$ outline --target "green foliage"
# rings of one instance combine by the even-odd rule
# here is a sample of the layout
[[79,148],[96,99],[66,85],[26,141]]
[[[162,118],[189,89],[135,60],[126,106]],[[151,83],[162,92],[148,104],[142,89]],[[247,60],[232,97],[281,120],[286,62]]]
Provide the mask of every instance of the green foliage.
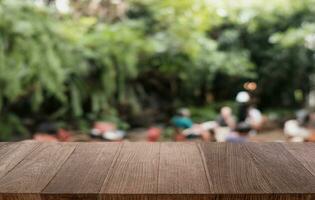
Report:
[[231,101],[226,101],[222,102],[214,103],[203,106],[196,106],[188,108],[191,110],[191,116],[194,122],[201,123],[207,121],[216,120],[220,112],[220,109],[223,107],[228,106],[233,109],[233,113],[237,113],[237,106],[235,102]]
[[25,128],[20,118],[17,116],[13,114],[9,114],[5,116],[3,116],[1,117],[0,126],[0,141],[5,141],[9,140],[13,138],[13,136],[19,138],[28,138],[30,135],[29,131]]
[[263,114],[269,118],[269,119],[273,121],[277,121],[281,123],[284,123],[286,120],[293,119],[296,117],[296,113],[291,109],[285,108],[284,107],[278,108],[272,107],[274,108],[268,108]]
[[288,10],[282,10],[278,7],[276,13],[258,14],[249,22],[245,26],[242,32],[244,40],[244,47],[248,49],[251,53],[251,58],[256,65],[257,80],[260,88],[259,95],[264,106],[280,106],[278,105],[295,106],[300,105],[301,101],[297,101],[295,97],[295,91],[300,90],[303,94],[303,98],[302,102],[305,102],[305,98],[310,88],[309,75],[314,72],[314,60],[311,40],[308,44],[307,40],[314,32],[314,28],[313,23],[315,19],[314,17],[311,1],[306,0],[304,1],[288,1]]
[[48,12],[36,8],[30,3],[18,1],[2,1],[0,9],[0,98],[2,101],[0,108],[8,107],[12,104],[18,104],[21,99],[27,99],[32,111],[39,111],[42,104],[50,98],[54,98],[61,103],[66,103],[67,100],[66,91],[67,93],[66,82],[70,76],[80,72],[84,61],[82,63],[80,56],[76,51],[76,47],[57,33],[61,25],[57,20],[51,17]]
[[105,106],[108,100],[114,96],[113,100],[119,103],[123,103],[130,94],[132,89],[130,86],[129,81],[136,78],[140,70],[138,64],[141,57],[149,53],[151,49],[149,40],[146,40],[141,30],[141,24],[136,23],[129,21],[118,23],[112,25],[100,24],[96,26],[92,32],[86,34],[82,41],[83,45],[86,47],[86,58],[92,62],[92,67],[95,73],[93,77],[91,77],[91,83],[86,95],[95,94],[92,98],[94,111],[98,111],[103,105]]
[[[277,0],[267,3],[262,0],[249,1],[245,0],[180,0],[129,0],[117,5],[105,0],[100,1],[95,14],[89,10],[93,7],[89,1],[79,1],[73,2],[74,13],[63,15],[50,8],[35,6],[34,2],[29,0],[0,0],[0,128],[9,132],[24,133],[23,128],[10,129],[1,127],[12,123],[16,127],[24,127],[24,118],[31,118],[34,124],[42,120],[64,121],[86,129],[90,122],[97,120],[108,120],[120,124],[124,128],[129,128],[125,122],[132,116],[140,115],[143,110],[153,107],[161,112],[177,106],[189,103],[193,105],[205,104],[207,96],[212,93],[215,98],[226,91],[214,91],[214,83],[218,76],[240,81],[236,85],[225,85],[236,89],[229,96],[242,86],[242,82],[249,80],[258,82],[256,94],[263,106],[295,105],[303,101],[311,86],[309,76],[314,72],[315,28],[315,0]],[[199,121],[204,118],[212,119],[218,108],[214,105],[200,110],[193,108],[194,118]]]

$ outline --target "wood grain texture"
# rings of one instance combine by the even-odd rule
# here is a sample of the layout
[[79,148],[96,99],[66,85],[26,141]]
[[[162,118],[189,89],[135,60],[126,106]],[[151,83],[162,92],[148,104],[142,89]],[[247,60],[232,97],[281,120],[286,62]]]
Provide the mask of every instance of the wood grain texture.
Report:
[[166,194],[168,195],[158,195],[156,196],[157,200],[314,200],[314,195],[294,194],[208,194],[200,195],[202,194],[176,195],[172,195]]
[[271,189],[265,179],[262,173],[254,162],[249,153],[244,150],[241,144],[215,143],[207,144],[209,143],[203,143],[199,145],[203,158],[204,156],[205,164],[207,169],[207,173],[210,185],[210,189],[211,193],[222,194],[244,194],[248,193],[253,194],[261,194],[271,192]]
[[272,189],[272,193],[289,193],[306,194],[315,192],[315,177],[290,153],[286,149],[282,144],[278,143],[249,143],[244,145],[251,154],[256,164],[264,175],[265,179],[267,180]]
[[287,144],[283,144],[283,145],[296,159],[300,161],[303,166],[315,176],[315,143],[300,143],[294,144],[296,143],[285,143]]
[[0,200],[68,200],[73,199],[100,200],[262,200],[315,200],[315,163],[314,158],[315,148],[313,144],[248,143],[244,144],[212,143],[64,143],[26,143],[0,143],[0,175]]
[[12,193],[10,194],[4,194],[0,196],[0,200],[39,200],[41,199],[39,194],[28,194],[30,193],[25,194],[21,193],[17,194],[12,194]]
[[[116,144],[112,143],[95,143],[92,145],[88,143],[80,143],[76,148],[69,158],[63,165],[56,175],[50,182],[47,187],[43,190],[42,195],[42,199],[69,199],[70,195],[66,194],[76,194],[76,199],[96,199],[98,194],[107,175],[114,158],[120,146]],[[83,195],[88,194],[90,195]]]
[[[106,200],[315,200],[315,195],[295,194],[206,194],[202,195],[198,194],[190,194],[180,195],[178,194],[174,195],[170,194],[158,195],[140,195],[128,194],[118,195],[113,194],[106,196]],[[24,200],[37,200],[39,199],[38,195],[28,194],[24,194],[20,196],[12,195],[2,198],[0,196],[0,200],[17,200],[15,199]],[[78,198],[73,195],[59,195],[59,200],[70,200],[68,199],[74,200]],[[91,200],[95,200],[94,194],[92,197],[88,194],[84,195],[82,193],[81,199]],[[49,199],[52,197],[50,196],[47,198]],[[53,197],[52,200],[56,198]]]
[[207,178],[205,170],[201,156],[198,148],[195,143],[162,143],[161,146],[160,160],[159,171],[159,175],[158,194],[206,194],[210,192]]
[[0,179],[5,175],[11,170],[20,162],[31,152],[37,147],[39,146],[39,143],[33,142],[24,142],[20,143],[1,143],[0,146]]
[[106,200],[157,200],[157,196],[154,194],[103,194],[101,198],[101,199]]
[[159,159],[160,143],[124,143],[119,155],[113,164],[110,172],[104,183],[100,192],[101,193],[100,197],[103,199],[111,198],[109,194],[143,194],[144,197],[146,193],[147,194],[153,194],[157,193]]
[[8,143],[6,142],[0,142],[0,147]]
[[41,143],[40,146],[27,156],[12,170],[0,179],[0,192],[4,199],[20,199],[26,196],[25,194],[36,195],[40,193],[54,176],[65,161],[73,151],[75,148],[75,144],[71,143],[66,144],[56,143]]
[[53,193],[51,194],[41,194],[40,197],[41,200],[74,200],[97,200],[98,198],[95,194],[73,193],[69,194],[65,194],[59,193],[61,194]]

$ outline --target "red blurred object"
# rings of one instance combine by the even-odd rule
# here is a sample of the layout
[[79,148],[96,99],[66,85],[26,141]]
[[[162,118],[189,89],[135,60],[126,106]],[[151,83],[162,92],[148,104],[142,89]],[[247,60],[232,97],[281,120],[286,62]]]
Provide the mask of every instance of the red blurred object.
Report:
[[151,142],[155,142],[159,140],[161,134],[161,130],[160,128],[152,127],[153,128],[149,128],[147,136],[147,140]]
[[59,129],[57,135],[58,140],[61,141],[69,141],[72,137],[72,136],[71,132],[68,131],[63,129]]

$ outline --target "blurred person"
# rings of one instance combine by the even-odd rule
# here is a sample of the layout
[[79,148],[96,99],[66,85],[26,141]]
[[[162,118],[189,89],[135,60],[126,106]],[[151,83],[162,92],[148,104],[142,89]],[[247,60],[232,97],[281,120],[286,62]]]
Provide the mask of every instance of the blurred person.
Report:
[[189,109],[183,108],[181,109],[179,109],[176,115],[171,120],[171,122],[176,128],[185,129],[191,128],[193,126],[193,122],[190,117],[191,114],[190,113]]
[[174,126],[175,130],[175,141],[184,141],[187,139],[192,139],[200,137],[205,141],[210,141],[211,139],[211,134],[208,130],[215,126],[216,123],[212,122],[208,122],[200,124],[194,124],[190,117],[190,113],[189,109],[183,108],[178,111],[178,112],[176,116],[171,119],[171,124]]
[[56,124],[55,123],[47,122],[42,122],[44,123],[40,123],[39,126],[35,129],[37,129],[35,134],[33,135],[33,139],[37,141],[44,142],[57,142],[58,140],[56,136],[58,131],[58,128]]
[[217,123],[213,121],[208,121],[210,122],[206,122],[199,124],[194,124],[191,128],[183,130],[182,134],[189,138],[201,137],[203,141],[208,141],[208,142],[212,141],[216,141],[215,136],[215,130],[217,127]]
[[284,125],[284,134],[289,138],[287,139],[291,142],[303,142],[311,135],[311,131],[309,129],[310,116],[308,112],[300,111],[298,112],[297,113],[297,118],[286,121]]
[[299,110],[296,115],[297,117],[296,121],[298,122],[299,129],[298,136],[297,134],[293,135],[292,133],[287,134],[290,141],[294,141],[301,142],[301,141],[306,142],[315,142],[315,113],[313,110],[309,111],[311,110],[301,109],[303,110]]
[[109,141],[119,141],[123,140],[126,135],[127,134],[123,131],[118,129],[116,124],[111,122],[95,122],[93,127],[90,133],[90,136],[93,138],[100,138]]
[[249,141],[249,134],[251,130],[251,126],[248,124],[244,122],[237,124],[235,131],[230,135],[226,138],[226,142],[233,143],[244,143]]
[[58,142],[56,141],[64,142],[71,141],[72,139],[72,133],[69,131],[58,127],[55,123],[49,122],[42,122],[37,128],[36,132],[33,137],[34,140],[44,142]]
[[232,129],[235,128],[236,120],[235,122],[235,117],[233,116],[232,109],[230,107],[226,106],[224,107],[222,107],[220,111],[220,114],[217,120],[216,120],[218,124],[218,126],[223,127],[228,127]]
[[189,109],[183,108],[178,110],[176,115],[171,119],[171,124],[173,125],[175,132],[175,141],[184,141],[185,139],[185,135],[182,134],[183,130],[191,128],[193,126],[193,122],[190,118],[190,113]]
[[250,100],[250,96],[247,91],[242,91],[238,93],[236,97],[236,101],[238,104],[238,115],[237,117],[238,123],[243,122],[245,122],[248,112],[248,104]]
[[235,127],[236,125],[236,120],[232,113],[232,109],[230,107],[226,106],[221,108],[219,117],[218,118],[216,121],[218,126],[216,127],[215,132],[215,137],[216,141],[220,142],[224,142],[226,138],[229,134]]
[[287,139],[291,142],[302,142],[311,135],[308,129],[300,125],[298,121],[293,119],[294,120],[290,120],[286,122],[285,121],[284,130],[284,134],[289,138]]
[[245,122],[249,124],[253,130],[254,131],[258,131],[262,128],[264,121],[263,116],[260,110],[253,106],[252,106],[248,108],[247,116]]

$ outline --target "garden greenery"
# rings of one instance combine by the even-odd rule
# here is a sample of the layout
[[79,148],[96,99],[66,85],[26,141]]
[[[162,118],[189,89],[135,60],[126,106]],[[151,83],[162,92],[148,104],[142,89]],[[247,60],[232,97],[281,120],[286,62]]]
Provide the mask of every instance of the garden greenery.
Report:
[[107,19],[106,17],[84,11],[86,1],[76,1],[74,7],[79,9],[69,14],[61,14],[52,8],[36,6],[33,1],[7,0],[0,0],[0,138],[8,138],[12,133],[25,134],[36,124],[42,121],[56,121],[65,122],[80,129],[81,122],[90,122],[97,120],[129,121],[131,117],[140,116],[145,109],[152,108],[162,111],[186,104],[195,105],[207,103],[209,95],[225,100],[231,98],[241,87],[244,81],[250,80],[258,83],[257,95],[263,106],[295,105],[299,103],[295,97],[296,91],[301,91],[303,98],[311,89],[310,74],[314,72],[315,26],[315,9],[313,0],[277,0],[267,3],[261,0],[250,1],[184,0],[129,0],[124,2],[126,8],[120,17]]

